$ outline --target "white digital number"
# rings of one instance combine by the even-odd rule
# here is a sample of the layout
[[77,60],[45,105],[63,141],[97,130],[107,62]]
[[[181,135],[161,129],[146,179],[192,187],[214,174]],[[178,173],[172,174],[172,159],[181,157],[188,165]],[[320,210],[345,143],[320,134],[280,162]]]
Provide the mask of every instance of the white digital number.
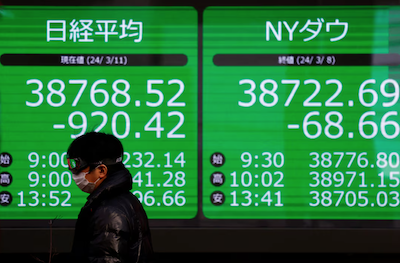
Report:
[[43,84],[40,80],[36,79],[29,79],[31,80],[27,80],[26,84],[28,85],[33,84],[37,84],[38,86],[39,87],[35,90],[30,91],[32,92],[30,93],[35,94],[38,96],[38,101],[36,102],[30,102],[26,101],[26,105],[30,107],[37,107],[41,105],[44,99],[43,94],[40,92],[43,88]]

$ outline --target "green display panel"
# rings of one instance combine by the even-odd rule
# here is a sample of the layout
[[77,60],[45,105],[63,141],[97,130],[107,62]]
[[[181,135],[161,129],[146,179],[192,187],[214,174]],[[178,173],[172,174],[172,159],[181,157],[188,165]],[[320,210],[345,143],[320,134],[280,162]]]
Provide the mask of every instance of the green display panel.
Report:
[[203,213],[210,219],[400,219],[400,202],[399,187],[400,183],[399,92],[400,39],[398,19],[400,12],[399,7],[210,7],[204,11],[203,104]]
[[150,219],[191,219],[197,215],[197,169],[197,86],[198,80],[197,63],[197,11],[189,7],[4,7],[0,17],[0,152],[1,156],[0,219],[75,219],[80,209],[86,200],[87,194],[80,191],[73,181],[65,160],[67,148],[74,138],[89,131],[99,131],[113,134],[121,140],[125,150],[123,161],[132,174],[133,190],[143,204]]

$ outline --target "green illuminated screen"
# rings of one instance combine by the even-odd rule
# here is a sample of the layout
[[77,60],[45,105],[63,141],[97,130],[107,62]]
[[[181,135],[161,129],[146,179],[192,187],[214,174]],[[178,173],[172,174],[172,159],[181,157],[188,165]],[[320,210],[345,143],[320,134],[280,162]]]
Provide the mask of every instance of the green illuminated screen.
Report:
[[110,133],[121,139],[125,150],[123,162],[132,174],[133,192],[143,204],[150,219],[297,219],[344,219],[387,220],[400,219],[399,98],[400,35],[397,31],[399,11],[398,7],[208,7],[202,14],[202,39],[199,39],[198,12],[191,7],[7,7],[2,9],[0,22],[0,219],[75,219],[87,196],[75,186],[65,160],[65,152],[75,137],[92,130]]
[[206,217],[212,219],[399,219],[400,150],[399,129],[399,51],[400,41],[396,19],[399,14],[399,8],[371,7],[301,7],[291,8],[259,7],[211,7],[204,11],[203,99],[203,211]]
[[122,141],[125,151],[123,161],[132,174],[133,191],[145,206],[149,219],[167,218],[190,219],[197,215],[197,14],[193,8],[124,7],[58,8],[10,7],[4,9],[0,24],[0,50],[1,56],[0,89],[2,180],[2,201],[0,219],[75,219],[87,196],[75,186],[65,160],[66,150],[74,138],[92,130],[112,133]]

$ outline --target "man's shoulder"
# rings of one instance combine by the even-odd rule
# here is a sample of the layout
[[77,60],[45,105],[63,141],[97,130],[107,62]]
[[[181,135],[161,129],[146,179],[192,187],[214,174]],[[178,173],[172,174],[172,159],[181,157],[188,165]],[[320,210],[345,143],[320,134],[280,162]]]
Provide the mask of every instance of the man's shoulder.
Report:
[[131,192],[127,191],[124,191],[117,194],[109,196],[108,197],[103,199],[98,205],[96,209],[95,214],[100,213],[117,213],[128,214],[135,213],[137,209],[136,208],[140,206],[141,206],[140,201]]
[[128,191],[120,191],[122,192],[115,193],[112,195],[107,196],[107,197],[102,199],[100,203],[100,207],[106,207],[111,209],[113,208],[117,208],[124,207],[129,205],[136,200],[133,199],[135,199],[132,193]]
[[105,224],[112,225],[116,224],[117,226],[120,224],[126,225],[126,221],[130,221],[130,219],[133,215],[135,213],[130,204],[128,197],[130,193],[121,193],[120,195],[114,196],[110,198],[103,200],[97,208],[93,211],[93,215],[92,220],[95,220],[97,222],[102,222]]

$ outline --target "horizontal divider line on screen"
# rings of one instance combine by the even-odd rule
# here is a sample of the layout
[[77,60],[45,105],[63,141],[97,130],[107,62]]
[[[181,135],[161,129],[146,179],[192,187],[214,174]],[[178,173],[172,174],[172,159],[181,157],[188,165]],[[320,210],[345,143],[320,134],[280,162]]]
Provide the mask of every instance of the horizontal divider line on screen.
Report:
[[3,66],[184,66],[187,64],[188,60],[187,56],[183,54],[4,54],[0,56],[0,61]]
[[395,53],[391,54],[216,54],[213,58],[214,65],[219,66],[396,66],[400,65],[400,54]]

